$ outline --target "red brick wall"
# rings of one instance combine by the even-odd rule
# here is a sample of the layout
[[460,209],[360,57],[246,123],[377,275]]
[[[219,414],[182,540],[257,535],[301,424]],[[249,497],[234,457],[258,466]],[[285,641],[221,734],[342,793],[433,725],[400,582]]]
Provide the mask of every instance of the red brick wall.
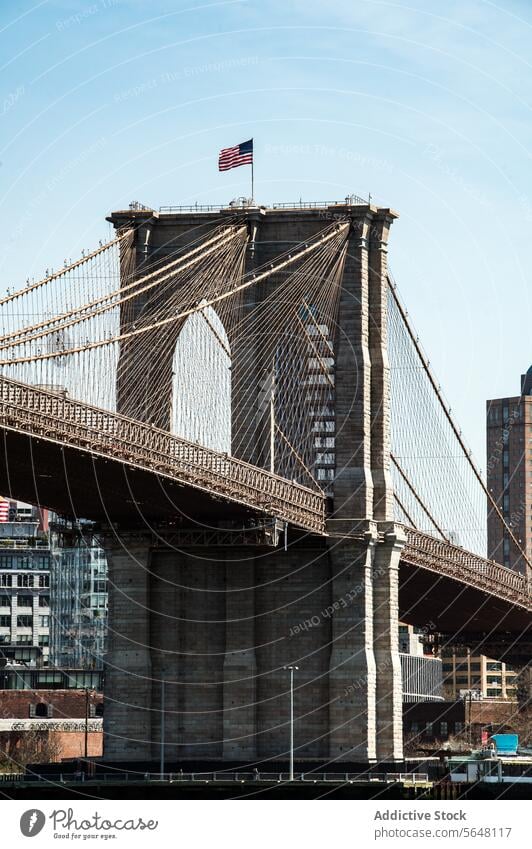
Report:
[[[44,703],[53,705],[52,720],[68,719],[84,719],[86,710],[86,695],[84,690],[0,690],[0,718],[26,720],[30,719],[30,704]],[[83,730],[70,731],[58,730],[38,732],[42,741],[49,740],[52,745],[52,751],[58,751],[53,760],[58,761],[68,758],[83,757],[85,752],[85,735]],[[23,744],[24,730],[0,732],[0,752],[17,763],[17,749]],[[103,752],[103,735],[101,731],[89,731],[88,736],[88,756],[101,756]],[[88,704],[97,705],[103,703],[103,694],[90,691]],[[48,718],[35,717],[35,722],[46,723]]]
[[[51,741],[59,745],[60,751],[58,761],[68,758],[84,757],[85,751],[85,741],[84,732],[49,732]],[[88,737],[88,756],[103,756],[103,733],[101,732],[89,732]]]
[[[471,720],[472,724],[501,724],[511,722],[516,716],[518,712],[518,706],[516,702],[506,701],[491,701],[485,700],[477,701],[473,700],[471,703]],[[469,719],[469,702],[467,702],[465,708],[467,721]]]
[[[67,718],[85,718],[85,690],[0,690],[0,718],[7,719],[26,719],[30,717],[29,704],[37,704],[42,702],[53,705],[53,712],[52,717],[56,719]],[[89,704],[97,705],[103,702],[103,693],[89,691]]]
[[[85,753],[85,736],[83,731],[45,731],[39,733],[39,738],[48,754],[52,752],[53,756],[49,759],[53,762],[59,762],[64,759],[71,758],[83,757]],[[8,760],[14,768],[21,765],[20,749],[24,750],[24,731],[14,731],[10,732],[2,731],[0,735],[0,755],[2,760]],[[102,731],[88,733],[88,756],[101,757],[103,753],[103,735]],[[49,742],[50,748],[46,747]],[[37,758],[40,762],[42,757]]]

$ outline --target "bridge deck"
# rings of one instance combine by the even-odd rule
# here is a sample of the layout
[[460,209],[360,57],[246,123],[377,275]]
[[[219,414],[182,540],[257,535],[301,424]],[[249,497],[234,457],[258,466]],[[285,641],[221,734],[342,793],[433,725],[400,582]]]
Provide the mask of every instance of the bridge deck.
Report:
[[325,534],[325,495],[237,459],[183,439],[144,423],[67,398],[59,394],[0,378],[0,425],[18,432],[72,446],[165,476],[212,494],[246,506],[266,515],[278,517],[294,525],[318,534]]
[[[275,517],[318,536],[326,536],[325,496],[246,463],[179,438],[138,421],[83,404],[51,392],[0,378],[0,427],[4,434],[5,462],[0,468],[0,485],[4,491],[44,504],[58,511],[88,518],[128,522],[180,516],[206,522],[227,519],[255,519],[259,516]],[[470,626],[479,631],[496,624],[500,630],[512,609],[523,627],[530,619],[530,591],[525,577],[486,559],[411,528],[406,528],[407,543],[401,557],[401,603],[406,620],[426,624],[439,609],[448,626],[454,600],[459,598],[458,624],[464,622],[464,606],[471,609]],[[493,617],[484,603],[488,595],[492,597]]]
[[520,667],[529,662],[532,631],[530,590],[525,576],[476,555],[411,528],[406,528],[407,542],[401,556],[399,583],[399,616],[401,621],[421,627],[426,634],[437,634],[444,645],[460,644],[469,647],[475,653],[482,653]]
[[405,527],[407,542],[401,554],[402,561],[410,565],[441,574],[467,584],[479,590],[496,595],[503,599],[530,609],[530,595],[525,576],[503,566],[457,546],[448,543],[409,527]]

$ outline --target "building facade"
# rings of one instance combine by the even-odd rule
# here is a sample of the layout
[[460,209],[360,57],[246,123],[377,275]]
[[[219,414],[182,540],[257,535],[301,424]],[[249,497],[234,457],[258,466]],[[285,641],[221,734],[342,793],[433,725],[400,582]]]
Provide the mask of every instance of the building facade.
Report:
[[35,665],[22,664],[14,662],[0,668],[0,691],[7,690],[88,690],[102,693],[103,687],[103,670],[93,670],[49,667],[39,667]]
[[487,400],[487,486],[505,521],[511,528],[513,536],[504,528],[499,516],[492,506],[488,504],[488,557],[510,568],[523,572],[525,567],[522,551],[530,561],[532,557],[532,367],[521,378],[521,396]]
[[491,699],[470,700],[465,698],[452,701],[435,702],[431,701],[403,704],[403,727],[408,750],[414,755],[417,746],[428,746],[440,744],[449,738],[458,735],[466,735],[470,746],[480,746],[484,735],[513,729],[518,721],[518,715],[513,704],[507,700]]
[[54,539],[51,570],[51,604],[52,618],[51,641],[51,658],[54,665],[94,669],[101,669],[106,646],[107,624],[107,563],[104,552],[90,538],[71,547],[59,547]]
[[403,701],[408,703],[422,701],[441,701],[443,697],[443,683],[442,662],[441,658],[432,653],[431,645],[423,639],[425,633],[424,630],[404,623],[399,623],[399,647],[403,694]]
[[102,753],[102,731],[103,697],[101,693],[88,690],[58,689],[0,690],[0,765],[9,771],[22,771],[28,762],[54,763],[70,758],[99,757]]
[[483,655],[473,654],[467,649],[452,650],[446,649],[443,654],[444,695],[446,699],[454,699],[462,697],[470,691],[474,698],[508,700],[516,700],[517,696],[518,677],[517,673],[503,662],[491,659]]
[[50,549],[47,535],[43,532],[35,513],[28,513],[26,504],[22,506],[23,517],[19,519],[16,506],[10,509],[10,517],[13,521],[0,521],[0,651],[5,658],[47,666],[49,659],[50,606]]

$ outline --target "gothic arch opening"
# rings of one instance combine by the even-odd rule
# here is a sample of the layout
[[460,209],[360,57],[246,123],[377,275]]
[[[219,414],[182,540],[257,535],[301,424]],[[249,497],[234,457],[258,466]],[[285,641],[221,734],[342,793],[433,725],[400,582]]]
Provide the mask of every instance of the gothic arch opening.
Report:
[[228,336],[218,315],[211,307],[206,306],[202,311],[190,316],[183,325],[176,343],[173,359],[172,392],[171,431],[177,435],[215,450],[229,453],[231,448],[231,354]]

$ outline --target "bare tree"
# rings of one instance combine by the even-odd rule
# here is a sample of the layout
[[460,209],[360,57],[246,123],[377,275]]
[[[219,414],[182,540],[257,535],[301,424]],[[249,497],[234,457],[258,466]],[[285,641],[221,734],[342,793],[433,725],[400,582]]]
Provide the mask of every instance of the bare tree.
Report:
[[528,747],[532,746],[532,706],[515,713],[509,721],[507,726],[509,731],[518,734],[519,738],[519,744],[522,746]]
[[30,731],[4,732],[0,734],[0,772],[14,772],[23,771],[28,763],[46,763],[57,762],[60,758],[61,748],[59,743],[49,731]]

